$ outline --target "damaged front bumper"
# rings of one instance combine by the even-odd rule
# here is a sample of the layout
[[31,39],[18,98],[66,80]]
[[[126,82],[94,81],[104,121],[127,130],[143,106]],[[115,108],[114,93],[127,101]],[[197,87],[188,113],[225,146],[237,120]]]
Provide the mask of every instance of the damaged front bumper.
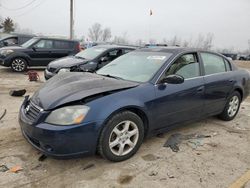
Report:
[[19,123],[23,134],[27,141],[34,147],[46,155],[51,156],[57,158],[69,158],[82,156],[91,155],[95,154],[99,132],[99,127],[104,122],[94,122],[84,123],[79,125],[69,126],[57,126],[42,122],[45,116],[47,116],[49,112],[43,111],[36,122],[32,123],[26,114],[26,104],[28,103],[28,99],[26,98],[20,109],[19,116]]

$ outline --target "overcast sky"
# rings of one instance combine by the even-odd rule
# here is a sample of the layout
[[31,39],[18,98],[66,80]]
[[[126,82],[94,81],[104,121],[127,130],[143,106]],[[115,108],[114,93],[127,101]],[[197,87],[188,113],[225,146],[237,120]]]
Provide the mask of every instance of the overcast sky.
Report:
[[[133,41],[138,39],[147,40],[150,38],[156,39],[160,41],[164,38],[169,39],[175,36],[186,40],[195,39],[200,34],[214,33],[214,45],[219,48],[230,48],[234,47],[235,50],[243,50],[248,48],[248,41],[250,38],[250,0],[87,0],[74,0],[75,4],[75,34],[79,37],[83,35],[87,36],[89,27],[97,21],[105,27],[110,27],[113,35],[122,35],[126,33],[129,40]],[[9,16],[19,23],[21,28],[30,28],[36,33],[42,33],[52,35],[69,35],[69,4],[70,0],[0,0],[0,14],[3,18]],[[149,9],[153,10],[153,15],[149,16]]]

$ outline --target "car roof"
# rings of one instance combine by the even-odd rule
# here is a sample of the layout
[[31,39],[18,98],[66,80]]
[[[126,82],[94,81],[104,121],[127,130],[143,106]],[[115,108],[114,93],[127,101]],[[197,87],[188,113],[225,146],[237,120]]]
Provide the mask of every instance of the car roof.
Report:
[[116,48],[120,49],[118,48],[124,49],[122,48],[131,49],[136,49],[136,47],[131,46],[127,45],[129,46],[123,45],[109,44],[105,44],[107,45],[98,45],[91,48],[98,48],[113,49],[118,49]]
[[66,39],[51,37],[42,37],[38,36],[40,37],[35,37],[33,38],[42,39],[47,39],[54,40],[65,41],[78,42],[77,40]]
[[173,46],[169,46],[167,47],[145,47],[137,49],[136,51],[149,52],[156,52],[171,53],[176,54],[188,52],[204,52],[216,54],[222,56],[224,55],[221,54],[213,51],[200,49],[196,48],[183,47]]
[[163,52],[168,53],[178,53],[192,51],[199,51],[198,49],[192,48],[179,47],[175,46],[171,46],[167,47],[144,47],[137,50],[137,51],[152,52],[161,52],[165,53]]

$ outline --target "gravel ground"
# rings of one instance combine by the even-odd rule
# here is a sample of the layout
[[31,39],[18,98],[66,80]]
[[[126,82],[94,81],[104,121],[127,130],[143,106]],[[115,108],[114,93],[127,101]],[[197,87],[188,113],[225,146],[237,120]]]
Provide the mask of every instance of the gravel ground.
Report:
[[[27,75],[14,73],[9,69],[0,67],[0,115],[7,108],[7,113],[0,122],[0,187],[112,187],[186,187],[190,188],[203,187],[209,188],[228,187],[237,180],[242,185],[246,183],[245,187],[250,188],[248,173],[243,178],[238,179],[250,170],[250,97],[242,103],[239,113],[233,121],[228,122],[224,122],[213,117],[202,121],[182,126],[182,127],[164,134],[145,140],[141,148],[135,156],[126,161],[118,163],[112,163],[103,159],[98,156],[67,160],[56,160],[49,157],[43,161],[39,161],[40,153],[28,144],[21,134],[18,123],[18,110],[23,100],[23,97],[13,97],[9,96],[9,90],[26,88],[28,94],[32,94],[43,82],[43,69],[38,69],[41,80],[40,82],[28,82]],[[196,139],[185,140],[181,143],[179,152],[173,152],[170,148],[162,147],[167,140],[173,133],[179,133],[184,135],[197,134],[208,135],[212,137]],[[250,69],[250,62],[237,62],[236,64],[242,67]],[[19,172],[15,173],[8,169],[18,166],[22,168]]]

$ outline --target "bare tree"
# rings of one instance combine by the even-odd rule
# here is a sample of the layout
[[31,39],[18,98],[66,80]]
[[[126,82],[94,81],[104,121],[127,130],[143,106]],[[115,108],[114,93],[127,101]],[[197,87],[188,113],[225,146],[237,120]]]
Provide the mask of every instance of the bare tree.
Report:
[[95,41],[95,42],[100,40],[102,36],[103,31],[102,28],[101,24],[97,23],[95,23],[90,29],[89,27],[89,32],[88,37],[89,35],[90,40]]
[[156,44],[157,42],[157,40],[152,38],[150,39],[149,40],[149,44]]
[[121,44],[129,44],[129,41],[127,37],[127,33],[126,32],[122,34],[124,35],[122,36],[115,36],[113,40],[114,43]]
[[21,28],[19,24],[17,23],[14,24],[15,32],[26,34],[33,34],[34,33],[32,29],[28,28]]
[[103,31],[102,37],[102,41],[106,42],[106,41],[110,40],[111,36],[112,37],[110,28],[105,28]]
[[182,45],[184,47],[189,47],[189,42],[185,40]]
[[145,44],[145,43],[142,39],[138,39],[135,43],[135,45],[142,46],[146,45]]
[[214,36],[212,33],[208,33],[204,41],[203,40],[203,44],[202,49],[206,50],[210,50],[211,49],[213,44],[212,45]]
[[169,41],[169,45],[173,46],[180,45],[181,41],[181,39],[179,39],[176,35]]
[[193,43],[193,47],[200,49],[202,49],[204,40],[204,36],[201,34],[200,33],[194,44]]

